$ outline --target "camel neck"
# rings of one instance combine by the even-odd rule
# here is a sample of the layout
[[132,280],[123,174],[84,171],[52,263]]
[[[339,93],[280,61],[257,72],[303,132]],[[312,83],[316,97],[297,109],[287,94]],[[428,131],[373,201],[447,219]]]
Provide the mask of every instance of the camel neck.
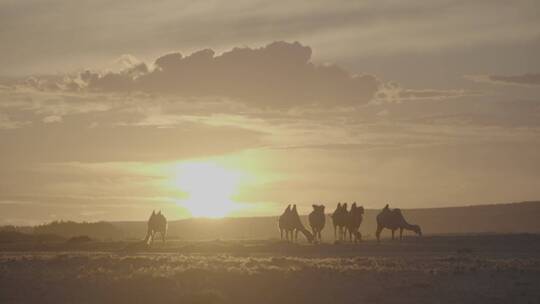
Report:
[[410,230],[414,229],[414,225],[411,224],[404,220],[404,223],[403,228]]

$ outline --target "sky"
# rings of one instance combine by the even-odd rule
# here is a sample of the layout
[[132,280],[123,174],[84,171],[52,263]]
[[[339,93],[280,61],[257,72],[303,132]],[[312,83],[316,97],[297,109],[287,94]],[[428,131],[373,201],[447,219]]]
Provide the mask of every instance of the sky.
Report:
[[399,208],[422,208],[536,200],[540,198],[540,2],[536,1],[344,1],[151,1],[99,0],[86,2],[61,0],[0,1],[0,224],[27,225],[54,221],[145,220],[152,210],[162,210],[168,218],[278,215],[289,202],[297,204],[301,213],[309,213],[312,204],[324,203],[330,212],[338,202],[355,202],[367,208],[380,208],[387,203]]

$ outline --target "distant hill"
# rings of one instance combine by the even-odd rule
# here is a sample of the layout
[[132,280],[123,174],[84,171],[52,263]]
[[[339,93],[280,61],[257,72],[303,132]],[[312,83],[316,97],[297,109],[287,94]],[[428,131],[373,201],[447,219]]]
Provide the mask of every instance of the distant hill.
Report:
[[[425,234],[452,234],[475,233],[540,233],[540,201],[504,204],[482,205],[459,207],[414,209],[402,209],[404,215],[409,222],[421,225]],[[188,219],[169,222],[169,237],[191,240],[206,239],[256,239],[279,238],[279,232],[277,228],[277,217],[234,218],[214,219]],[[111,224],[123,232],[123,236],[130,238],[143,238],[146,231],[146,222],[112,222]],[[367,209],[365,214],[363,223],[360,230],[365,238],[373,237],[376,227],[375,218],[379,210],[371,210]],[[333,232],[332,221],[328,213],[325,228],[323,232],[323,239],[333,240]],[[331,213],[336,206],[327,204],[327,212]],[[304,225],[308,226],[307,214],[301,217]],[[390,232],[386,231],[382,236],[388,236]]]
[[0,244],[6,243],[21,242],[43,242],[60,241],[65,240],[61,237],[56,235],[46,234],[30,234],[12,230],[0,230]]
[[[112,223],[106,222],[99,222],[89,223],[87,222],[79,223],[71,221],[55,221],[50,223],[34,227],[33,233],[39,235],[44,234],[60,236],[66,238],[70,238],[82,236],[86,236],[98,239],[121,239],[125,237],[124,231]],[[142,221],[140,225],[143,225]]]

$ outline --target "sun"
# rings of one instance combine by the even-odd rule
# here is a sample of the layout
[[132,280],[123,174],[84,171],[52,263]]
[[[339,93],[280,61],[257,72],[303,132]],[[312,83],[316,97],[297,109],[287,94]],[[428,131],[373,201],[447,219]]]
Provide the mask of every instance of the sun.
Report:
[[178,200],[178,203],[185,208],[195,217],[206,217],[217,218],[226,216],[236,210],[240,209],[240,205],[232,200],[238,189],[242,174],[241,172],[229,169],[212,162],[191,162],[178,164],[174,170],[173,186],[187,194],[187,198]]

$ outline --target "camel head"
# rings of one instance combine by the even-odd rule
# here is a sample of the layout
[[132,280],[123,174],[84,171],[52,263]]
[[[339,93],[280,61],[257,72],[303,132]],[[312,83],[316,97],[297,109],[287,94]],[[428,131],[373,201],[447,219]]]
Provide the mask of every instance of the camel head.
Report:
[[314,204],[312,205],[313,209],[314,212],[324,214],[325,206],[321,204],[322,205],[316,205]]
[[343,211],[347,211],[347,203],[343,203],[342,208]]
[[418,225],[412,225],[411,228],[411,230],[415,232],[418,236],[422,236],[422,232],[420,226]]
[[312,233],[310,231],[306,230],[304,233],[308,242],[311,243],[315,242],[314,241],[314,237]]
[[365,210],[364,211],[364,207],[363,206],[359,206],[357,209],[357,212],[361,215],[363,215]]

